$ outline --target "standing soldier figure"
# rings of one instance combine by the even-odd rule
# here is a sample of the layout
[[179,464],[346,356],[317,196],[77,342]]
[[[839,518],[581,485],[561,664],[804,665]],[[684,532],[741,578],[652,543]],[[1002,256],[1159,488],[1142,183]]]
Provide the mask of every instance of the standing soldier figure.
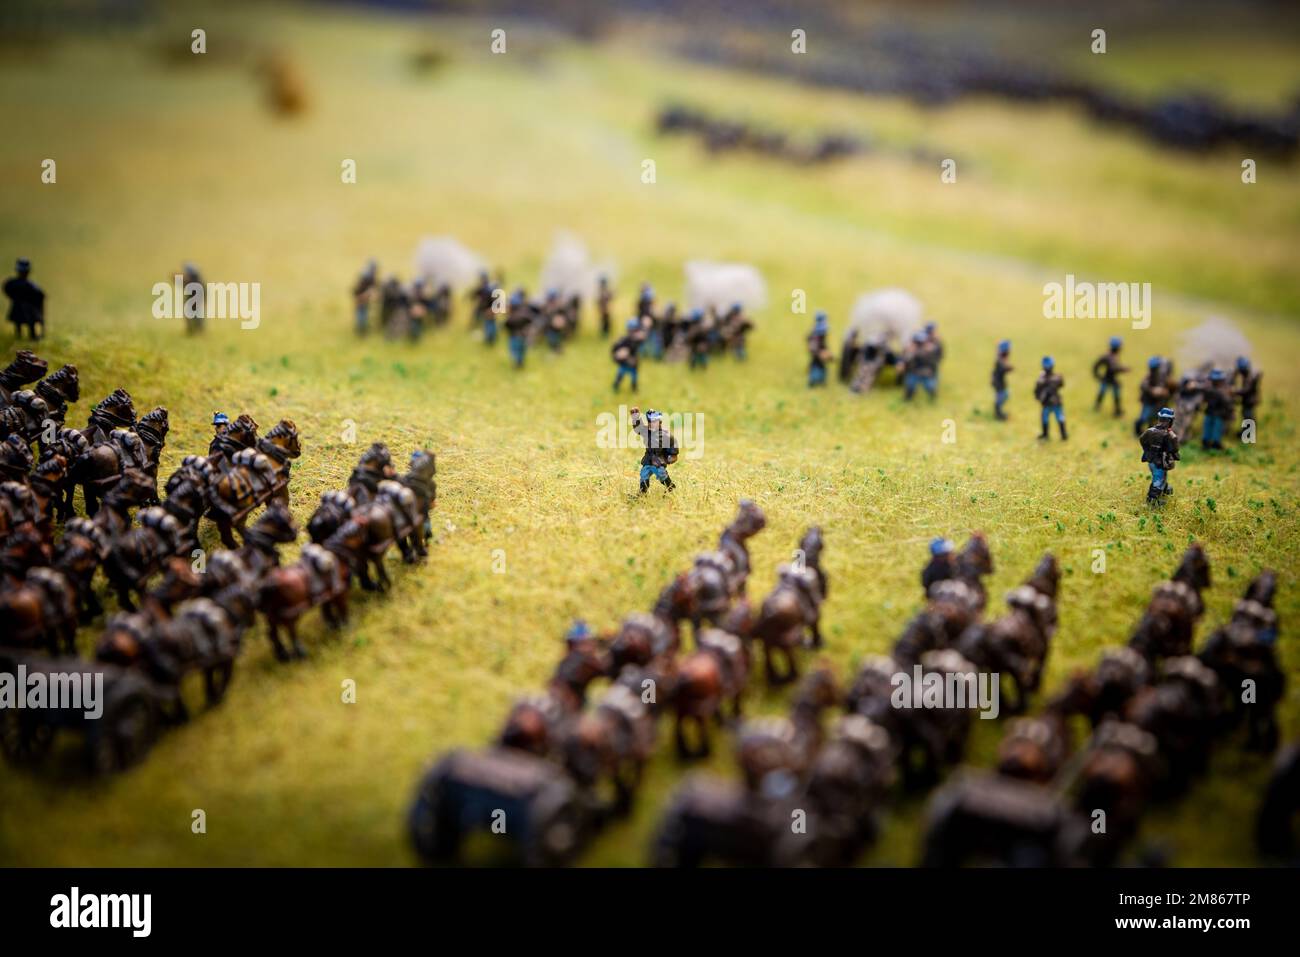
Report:
[[523,368],[527,349],[527,334],[532,321],[531,312],[522,289],[517,289],[510,297],[505,325],[508,337],[508,349],[515,368]]
[[649,315],[653,315],[654,295],[652,286],[647,282],[643,282],[641,285],[638,298],[636,314],[637,318]]
[[42,289],[28,278],[32,266],[27,258],[18,258],[15,266],[17,275],[4,282],[3,291],[10,301],[10,306],[7,318],[15,326],[15,339],[21,339],[22,326],[27,326],[30,339],[37,340],[43,337],[45,324],[44,315],[44,305],[45,295]]
[[689,324],[686,331],[687,342],[690,350],[689,369],[706,368],[708,361],[712,315],[711,311],[696,309],[690,314]]
[[1148,373],[1139,384],[1139,394],[1141,406],[1138,418],[1134,421],[1134,434],[1140,436],[1146,426],[1170,398],[1169,370],[1161,356],[1152,356],[1148,361]]
[[925,332],[916,332],[913,337],[911,348],[904,359],[904,399],[910,401],[913,397],[917,384],[921,385],[932,401],[936,397],[937,349]]
[[1014,371],[1008,360],[1011,348],[1011,340],[1002,340],[998,344],[991,382],[995,394],[994,413],[996,419],[1005,421],[1008,417],[1002,409],[1009,396],[1006,379],[1009,372]]
[[639,494],[645,494],[648,490],[651,477],[657,478],[670,493],[675,486],[666,468],[675,463],[678,456],[678,449],[675,438],[662,424],[662,413],[652,409],[646,411],[646,423],[642,425],[639,407],[632,407],[631,412],[631,424],[644,443],[646,450],[641,461]]
[[627,322],[626,334],[615,342],[611,350],[611,356],[617,365],[618,369],[612,388],[617,392],[624,377],[630,375],[632,392],[636,394],[638,387],[638,352],[642,342],[642,326],[635,318]]
[[1051,356],[1045,356],[1042,361],[1042,371],[1034,386],[1034,395],[1041,405],[1041,429],[1040,440],[1048,440],[1050,418],[1054,415],[1058,423],[1060,438],[1064,440],[1068,439],[1066,428],[1061,395],[1064,382],[1063,377],[1054,371],[1054,361]]
[[1114,417],[1122,417],[1121,398],[1118,375],[1130,371],[1120,363],[1119,357],[1122,346],[1121,337],[1110,337],[1108,352],[1097,359],[1093,367],[1093,374],[1101,383],[1094,405],[1094,410],[1100,410],[1105,396],[1109,392],[1113,395]]
[[827,378],[827,365],[831,360],[831,353],[828,347],[829,324],[827,314],[823,311],[818,311],[815,315],[813,331],[807,338],[807,349],[809,354],[808,387],[825,386]]
[[[1250,362],[1247,357],[1242,356],[1237,359],[1233,380],[1235,384],[1239,378],[1241,383],[1233,389],[1233,394],[1241,401],[1241,418],[1243,423],[1247,421],[1254,423],[1256,419],[1256,410],[1259,400],[1260,381],[1262,376],[1262,371],[1253,370]],[[1243,430],[1247,427],[1243,425]]]
[[1210,372],[1208,385],[1204,392],[1205,410],[1202,434],[1202,447],[1206,449],[1223,449],[1222,438],[1225,430],[1227,418],[1232,415],[1235,403],[1233,395],[1230,391],[1225,373],[1220,369],[1215,368]]
[[365,335],[368,329],[368,321],[371,304],[378,292],[377,275],[377,261],[370,258],[354,286],[352,292],[354,297],[355,327],[358,335]]
[[600,332],[602,337],[607,338],[611,330],[611,307],[613,296],[607,276],[602,274],[599,278],[597,301],[600,318]]
[[[206,291],[200,274],[196,266],[191,262],[185,262],[182,267],[183,279],[183,284],[182,288],[186,291],[184,315],[187,334],[197,334],[203,331],[206,314]],[[189,292],[193,285],[200,290],[193,298],[194,305],[192,311],[189,307],[191,300]]]
[[1167,475],[1180,457],[1178,435],[1173,429],[1174,411],[1165,406],[1157,412],[1156,424],[1146,429],[1140,436],[1140,442],[1143,450],[1142,461],[1148,465],[1152,480],[1147,495],[1148,502],[1158,501],[1163,496],[1172,494]]

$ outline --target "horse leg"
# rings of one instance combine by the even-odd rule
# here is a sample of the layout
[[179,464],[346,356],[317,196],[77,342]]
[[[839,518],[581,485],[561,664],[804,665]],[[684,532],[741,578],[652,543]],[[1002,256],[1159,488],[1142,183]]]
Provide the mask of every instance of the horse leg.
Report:
[[411,564],[415,561],[415,557],[412,551],[409,543],[405,537],[398,537],[395,540],[401,554],[402,561],[407,564]]
[[380,593],[390,590],[391,582],[383,563],[383,553],[372,558],[376,572],[376,576]]
[[91,485],[88,484],[83,486],[83,494],[87,516],[93,518],[97,514],[99,507],[98,499]]
[[820,629],[819,615],[813,619],[810,626],[811,638],[810,648],[819,649],[823,647],[823,638]]
[[290,657],[280,640],[278,626],[274,619],[268,615],[267,620],[269,636],[277,660],[281,662],[288,662]]
[[223,517],[217,517],[215,520],[218,527],[220,538],[224,547],[231,550],[236,550],[238,545],[232,534],[231,523],[229,520]]
[[307,658],[307,651],[301,643],[297,631],[297,619],[295,618],[286,622],[286,626],[289,633],[293,649],[294,656],[300,659]]

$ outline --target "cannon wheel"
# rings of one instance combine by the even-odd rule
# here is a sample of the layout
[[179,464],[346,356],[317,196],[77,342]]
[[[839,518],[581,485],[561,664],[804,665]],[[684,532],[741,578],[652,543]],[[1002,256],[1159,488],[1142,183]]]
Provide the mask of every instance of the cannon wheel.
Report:
[[97,774],[105,774],[124,769],[138,761],[148,752],[157,734],[158,716],[153,702],[144,688],[133,688],[113,696],[114,700],[101,718],[89,724],[86,743],[88,760],[92,771]]
[[45,758],[51,747],[55,732],[54,727],[40,719],[39,715],[23,710],[5,709],[0,712],[0,748],[8,759],[16,764],[37,764]]

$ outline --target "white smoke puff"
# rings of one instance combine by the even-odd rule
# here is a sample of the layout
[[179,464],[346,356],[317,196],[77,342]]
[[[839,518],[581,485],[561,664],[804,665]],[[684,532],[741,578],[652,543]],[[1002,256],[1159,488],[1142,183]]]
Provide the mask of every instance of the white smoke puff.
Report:
[[453,289],[468,288],[476,282],[480,271],[485,268],[485,260],[450,236],[425,237],[417,245],[414,256],[414,277],[429,281],[436,285],[447,284]]
[[599,277],[605,275],[612,283],[615,277],[613,267],[611,263],[595,264],[591,261],[587,248],[580,238],[571,233],[561,231],[556,234],[550,253],[541,271],[541,289],[545,292],[555,288],[566,299],[576,294],[586,300],[592,300],[596,297]]
[[1196,327],[1183,333],[1180,339],[1178,357],[1184,368],[1220,368],[1230,371],[1239,356],[1251,357],[1252,349],[1249,341],[1233,322],[1223,317],[1214,316],[1207,319]]
[[717,312],[723,313],[738,301],[748,311],[761,308],[766,304],[766,283],[756,267],[746,264],[689,261],[684,266],[686,281],[686,300],[690,309],[707,309],[711,307]]
[[845,335],[857,331],[859,343],[882,337],[887,341],[904,343],[922,326],[924,309],[920,301],[908,291],[900,288],[888,288],[863,294],[854,302]]

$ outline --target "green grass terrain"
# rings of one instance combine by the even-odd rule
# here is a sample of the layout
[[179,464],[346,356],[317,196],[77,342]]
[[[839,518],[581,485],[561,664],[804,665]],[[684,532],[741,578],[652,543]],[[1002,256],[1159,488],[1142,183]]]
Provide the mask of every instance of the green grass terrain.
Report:
[[[1065,570],[1048,685],[1126,639],[1154,583],[1169,574],[1189,540],[1204,541],[1215,567],[1203,632],[1225,618],[1250,576],[1265,566],[1280,570],[1281,652],[1290,680],[1283,735],[1300,733],[1297,560],[1300,286],[1295,277],[1300,201],[1296,164],[1261,162],[1258,185],[1241,185],[1237,154],[1191,158],[1088,123],[1070,110],[973,101],[936,112],[658,60],[628,38],[585,48],[510,25],[507,55],[487,54],[487,26],[260,7],[175,17],[167,31],[71,39],[0,63],[5,112],[25,119],[0,147],[0,256],[30,255],[49,294],[47,359],[78,364],[84,388],[75,423],[112,387],[128,387],[141,410],[165,403],[173,421],[162,474],[207,445],[213,409],[296,420],[305,451],[293,474],[293,510],[304,523],[322,490],[341,487],[365,444],[385,440],[399,457],[427,445],[440,457],[436,541],[427,567],[395,567],[391,594],[356,598],[352,625],[335,638],[311,615],[304,631],[312,658],[289,667],[274,662],[261,627],[249,636],[228,701],[166,736],[142,766],[103,783],[5,769],[0,775],[0,863],[31,865],[396,865],[412,863],[402,823],[418,774],[439,751],[488,741],[515,695],[540,687],[558,658],[563,630],[578,615],[602,628],[651,603],[663,583],[715,540],[741,496],[759,501],[770,524],[753,542],[752,595],[762,595],[808,523],[824,526],[832,594],[824,615],[828,657],[842,670],[889,647],[920,601],[918,574],[929,538],[984,529],[994,548],[994,601],[1050,548]],[[562,357],[534,353],[522,375],[468,335],[465,313],[417,346],[353,338],[347,288],[367,255],[406,276],[420,236],[451,233],[529,286],[561,227],[619,263],[622,309],[641,277],[675,297],[687,258],[755,262],[771,291],[746,365],[720,361],[703,374],[647,363],[639,404],[705,416],[704,456],[676,465],[677,493],[635,496],[638,452],[597,447],[597,415],[617,410],[606,346],[588,330]],[[1253,341],[1267,376],[1259,443],[1212,456],[1190,449],[1172,478],[1178,493],[1158,515],[1143,503],[1147,477],[1127,422],[1091,413],[1090,362],[1116,332],[1136,368],[1210,313],[1232,317]],[[810,317],[789,314],[791,289],[830,312],[836,334],[858,293],[893,284],[913,290],[940,324],[948,350],[939,401],[906,406],[897,395],[805,390],[802,342]],[[798,130],[848,129],[958,157],[958,183],[942,185],[938,170],[890,156],[869,156],[814,171],[751,158],[710,159],[690,141],[655,137],[652,113],[672,98]],[[1152,812],[1144,838],[1170,848],[1177,863],[1254,864],[1249,828],[1268,763],[1225,743],[1209,776],[1184,801]],[[153,286],[188,258],[210,279],[262,283],[262,325],[254,331],[215,321],[201,340],[150,316]],[[1154,283],[1154,323],[1143,332],[1113,321],[1042,319],[1042,285],[1063,276]],[[640,865],[658,813],[682,774],[663,747],[634,818],[602,835],[582,863]],[[247,59],[270,45],[288,52],[306,76],[312,108],[295,121],[269,115]],[[1031,382],[1045,351],[1065,374],[1071,441],[1039,445]],[[1230,36],[1204,53],[1225,83],[1249,59],[1249,86],[1295,47]],[[922,803],[897,805],[871,863],[912,864]],[[988,375],[995,340],[1015,340],[1011,423],[991,421]],[[449,56],[441,70],[416,73],[411,55],[432,46]],[[1000,731],[983,722],[971,758],[987,763]],[[184,55],[194,25],[208,29],[207,59]],[[785,699],[757,688],[750,710],[779,711]],[[339,183],[344,158],[358,161],[358,184]],[[45,157],[58,160],[57,185],[39,182]],[[208,834],[190,833],[192,809],[206,810]],[[357,681],[357,704],[340,703],[340,682]],[[644,158],[657,161],[657,184],[639,181]],[[1107,551],[1107,572],[1090,572],[1096,548]],[[950,418],[958,441],[940,441]]]

